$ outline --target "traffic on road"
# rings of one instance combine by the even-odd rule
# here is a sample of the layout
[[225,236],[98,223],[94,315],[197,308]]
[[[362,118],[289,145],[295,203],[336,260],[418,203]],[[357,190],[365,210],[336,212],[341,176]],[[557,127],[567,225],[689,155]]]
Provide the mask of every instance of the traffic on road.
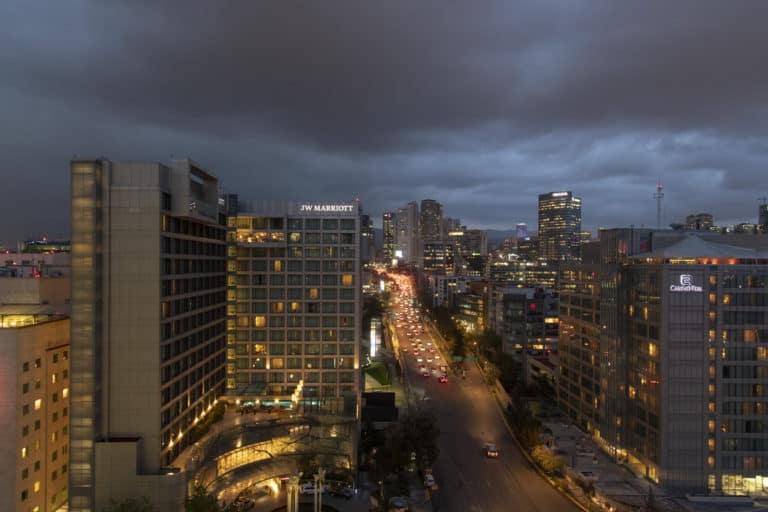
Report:
[[388,308],[393,352],[400,362],[410,403],[421,409],[430,411],[436,416],[440,430],[439,446],[440,454],[434,468],[422,468],[425,486],[430,491],[433,510],[497,511],[502,510],[575,512],[581,509],[555,489],[533,469],[514,441],[510,430],[478,367],[473,364],[453,361],[449,349],[435,327],[417,305],[411,276],[389,272],[386,276],[393,281],[394,287]]

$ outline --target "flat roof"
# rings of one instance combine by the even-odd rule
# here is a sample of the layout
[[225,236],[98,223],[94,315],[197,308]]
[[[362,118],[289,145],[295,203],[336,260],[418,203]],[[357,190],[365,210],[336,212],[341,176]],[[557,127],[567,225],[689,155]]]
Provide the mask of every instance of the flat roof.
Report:
[[0,329],[19,328],[36,325],[41,323],[65,319],[69,317],[69,308],[64,306],[42,305],[2,305],[0,308]]

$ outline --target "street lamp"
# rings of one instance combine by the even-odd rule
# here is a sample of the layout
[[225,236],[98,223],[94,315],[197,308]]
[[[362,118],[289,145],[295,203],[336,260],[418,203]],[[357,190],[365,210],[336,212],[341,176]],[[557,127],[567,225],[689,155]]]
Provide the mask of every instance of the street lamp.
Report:
[[326,471],[321,467],[320,467],[314,477],[315,484],[314,489],[314,512],[322,512],[322,498],[323,488],[325,476]]
[[289,477],[288,482],[288,490],[286,495],[287,503],[286,501],[287,512],[298,512],[299,508],[299,482],[303,472],[299,472]]

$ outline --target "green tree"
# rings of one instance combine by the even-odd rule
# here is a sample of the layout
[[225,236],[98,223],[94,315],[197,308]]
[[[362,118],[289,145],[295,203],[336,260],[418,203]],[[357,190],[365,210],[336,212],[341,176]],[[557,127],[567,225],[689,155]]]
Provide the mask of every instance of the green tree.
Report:
[[103,512],[159,512],[150,502],[149,498],[143,496],[138,498],[127,498],[119,502],[114,499],[110,500],[110,504],[105,508]]

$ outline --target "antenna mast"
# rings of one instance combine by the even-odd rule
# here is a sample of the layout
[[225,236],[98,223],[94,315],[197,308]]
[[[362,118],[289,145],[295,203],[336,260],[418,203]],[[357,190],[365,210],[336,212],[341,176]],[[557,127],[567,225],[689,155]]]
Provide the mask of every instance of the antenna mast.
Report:
[[657,229],[661,229],[662,220],[661,219],[662,213],[661,215],[662,209],[662,200],[664,197],[663,188],[660,177],[653,197],[657,202]]

